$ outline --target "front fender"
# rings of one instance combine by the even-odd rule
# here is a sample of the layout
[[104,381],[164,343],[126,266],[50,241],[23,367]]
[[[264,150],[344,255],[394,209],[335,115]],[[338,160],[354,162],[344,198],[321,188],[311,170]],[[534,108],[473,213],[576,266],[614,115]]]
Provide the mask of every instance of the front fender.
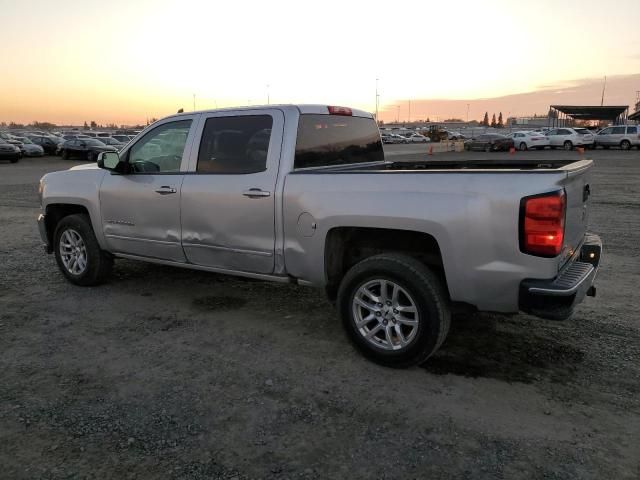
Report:
[[100,186],[106,171],[94,168],[85,168],[81,166],[80,168],[50,173],[44,176],[41,181],[42,209],[45,214],[52,205],[75,205],[83,207],[87,210],[93,227],[96,238],[102,249],[106,249],[106,244],[102,228],[102,221],[99,197]]

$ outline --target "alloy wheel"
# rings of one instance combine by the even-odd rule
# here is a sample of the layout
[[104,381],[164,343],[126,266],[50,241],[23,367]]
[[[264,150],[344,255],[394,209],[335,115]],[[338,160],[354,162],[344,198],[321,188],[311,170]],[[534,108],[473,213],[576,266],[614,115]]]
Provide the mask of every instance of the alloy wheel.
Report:
[[87,252],[85,242],[79,233],[72,229],[67,229],[61,235],[59,243],[60,257],[64,266],[68,272],[74,275],[81,275],[87,269]]
[[353,317],[357,330],[367,342],[380,349],[387,350],[400,350],[406,348],[415,337],[418,331],[420,319],[416,303],[409,293],[395,282],[384,279],[374,279],[366,282],[357,289],[352,299],[352,307]]

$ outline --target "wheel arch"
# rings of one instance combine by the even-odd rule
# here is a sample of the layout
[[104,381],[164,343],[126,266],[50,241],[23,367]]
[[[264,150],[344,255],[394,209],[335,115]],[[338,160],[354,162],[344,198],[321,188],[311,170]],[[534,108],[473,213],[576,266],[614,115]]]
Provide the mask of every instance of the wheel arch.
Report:
[[55,230],[59,222],[64,218],[70,215],[79,214],[84,214],[88,216],[95,233],[95,230],[90,213],[86,206],[80,204],[66,203],[52,203],[45,206],[45,225],[49,248],[53,245],[53,238]]
[[326,285],[326,290],[330,299],[335,299],[341,280],[349,269],[363,259],[382,253],[401,253],[411,256],[432,269],[442,281],[446,292],[449,293],[441,249],[437,239],[426,232],[388,228],[340,226],[331,228],[327,233],[325,241],[324,258]]

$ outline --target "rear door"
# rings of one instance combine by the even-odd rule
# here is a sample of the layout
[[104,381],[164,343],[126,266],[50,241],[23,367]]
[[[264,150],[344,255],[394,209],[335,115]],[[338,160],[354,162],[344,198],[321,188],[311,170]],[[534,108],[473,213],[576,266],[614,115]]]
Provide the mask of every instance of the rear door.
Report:
[[276,183],[279,165],[284,124],[284,113],[279,109],[261,109],[236,112],[218,112],[202,115],[196,136],[197,154],[192,155],[189,170],[182,187],[181,209],[182,213],[182,243],[187,260],[194,264],[230,270],[269,274],[274,271]]

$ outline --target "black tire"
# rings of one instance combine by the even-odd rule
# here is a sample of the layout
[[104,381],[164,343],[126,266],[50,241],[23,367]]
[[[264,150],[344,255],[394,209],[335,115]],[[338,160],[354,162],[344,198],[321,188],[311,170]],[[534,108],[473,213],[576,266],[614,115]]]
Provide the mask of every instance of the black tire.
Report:
[[571,141],[568,140],[564,142],[563,146],[564,150],[571,150],[573,149],[573,145]]
[[66,159],[65,160],[69,159],[69,154],[68,150],[64,149],[62,149],[61,154],[62,159]]
[[526,143],[525,142],[521,142],[519,146],[519,150],[522,151],[526,151],[528,148]]
[[620,148],[623,150],[630,150],[631,148],[631,143],[627,140],[622,140],[620,144]]
[[605,145],[604,144],[603,149],[608,150],[610,147],[611,146]]
[[95,160],[95,157],[94,152],[90,151],[87,151],[86,156],[87,161],[92,162],[96,161]]
[[[77,285],[86,286],[98,285],[106,280],[110,273],[113,265],[113,257],[109,254],[101,250],[94,233],[88,215],[84,214],[74,214],[62,218],[57,225],[54,234],[54,252],[58,266],[65,277],[72,283]],[[72,230],[81,236],[86,252],[86,267],[81,273],[75,274],[68,270],[63,261],[61,255],[60,241],[64,231]]]
[[492,150],[492,146],[491,144],[487,144],[489,145],[485,146],[484,150],[486,153],[490,153]]
[[[342,281],[337,295],[337,304],[343,324],[351,341],[366,357],[379,364],[395,368],[405,368],[423,363],[442,345],[449,331],[451,316],[448,295],[440,278],[426,266],[412,257],[402,254],[389,253],[372,256],[358,263],[349,270]],[[392,281],[410,295],[415,304],[419,320],[416,333],[406,346],[396,350],[385,350],[374,345],[364,337],[355,323],[353,303],[358,290],[366,283],[378,279]]]

